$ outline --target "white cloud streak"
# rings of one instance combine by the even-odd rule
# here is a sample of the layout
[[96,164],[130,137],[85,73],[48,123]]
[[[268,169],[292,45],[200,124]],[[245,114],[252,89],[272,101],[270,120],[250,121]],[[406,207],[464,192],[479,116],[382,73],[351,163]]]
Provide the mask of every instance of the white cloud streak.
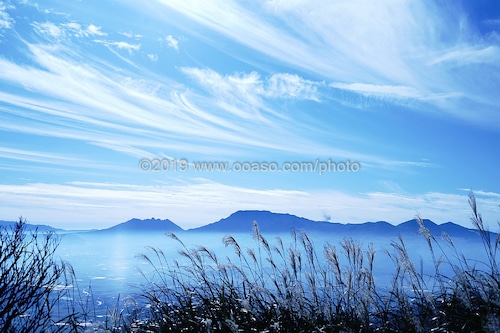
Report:
[[365,163],[393,165],[383,158],[325,145],[309,140],[306,134],[311,130],[299,120],[277,110],[272,103],[276,100],[320,100],[318,89],[324,83],[307,80],[297,75],[286,73],[278,73],[263,79],[257,72],[222,75],[210,69],[182,68],[182,72],[198,82],[210,95],[187,90],[185,85],[154,74],[140,78],[130,72],[117,72],[112,66],[102,62],[89,62],[67,47],[60,45],[27,44],[36,66],[21,65],[0,58],[0,80],[11,86],[24,89],[28,94],[0,93],[1,99],[7,103],[6,112],[27,119],[22,123],[0,123],[0,128],[11,131],[55,137],[75,139],[140,158],[151,155],[152,151],[189,153],[233,156],[241,153],[241,147],[271,150],[317,157],[322,156],[358,159]]
[[[37,170],[47,170],[48,165],[54,170],[58,170],[66,172],[81,172],[86,168],[89,172],[97,170],[104,171],[122,172],[131,171],[129,168],[111,163],[107,164],[104,162],[101,163],[93,159],[87,159],[77,156],[71,156],[67,154],[54,153],[50,152],[5,147],[0,147],[0,158],[4,166],[0,166],[0,168],[18,170],[24,169],[25,170],[29,169],[34,175]],[[13,163],[7,163],[8,160]],[[136,171],[134,167],[133,171]]]
[[70,36],[76,37],[78,38],[89,37],[106,36],[107,34],[101,31],[101,27],[91,24],[87,25],[87,27],[82,27],[82,25],[78,23],[74,22],[64,23],[57,24],[52,22],[33,22],[32,25],[34,29],[38,34],[47,38],[58,39]]
[[113,46],[119,49],[121,49],[126,50],[130,52],[135,51],[139,51],[142,45],[138,44],[132,44],[127,42],[121,41],[107,41],[95,39],[94,42],[100,44],[107,46]]
[[15,22],[13,18],[7,13],[7,7],[4,2],[0,2],[0,32],[3,30],[12,28],[12,27]]
[[[251,89],[260,82],[250,82],[256,75],[228,78],[233,81],[236,90],[223,90],[221,85],[228,84],[223,77],[213,71],[209,73],[217,80],[219,97],[231,95],[236,99],[245,96],[246,108],[238,109],[222,98],[215,99],[187,91],[185,86],[165,78],[159,79],[151,73],[150,80],[136,77],[133,73],[119,73],[105,63],[92,63],[81,61],[81,57],[72,50],[61,45],[27,44],[36,67],[21,65],[0,58],[0,78],[5,84],[24,89],[28,94],[0,93],[3,99],[10,107],[5,109],[14,114],[20,114],[36,123],[49,116],[51,123],[44,121],[36,126],[9,123],[0,126],[8,129],[53,136],[77,138],[106,147],[113,147],[113,142],[120,143],[115,146],[117,151],[140,149],[163,147],[182,151],[206,152],[210,142],[203,144],[206,139],[226,145],[241,145],[296,152],[310,151],[310,143],[272,122],[269,117],[282,117],[262,101]],[[299,88],[300,79],[293,77],[295,81],[279,91],[273,87],[265,93],[279,99],[280,95],[301,94],[308,98],[313,93],[311,88]],[[288,143],[292,139],[297,141],[297,146],[291,148]],[[199,78],[205,81],[206,75]]]
[[41,163],[51,163],[58,164],[70,162],[82,164],[82,160],[71,158],[67,156],[44,152],[21,150],[23,149],[16,149],[4,147],[0,147],[0,158],[8,159],[12,159],[21,161],[25,161]]
[[334,88],[356,92],[366,96],[392,97],[393,98],[422,98],[423,96],[420,92],[415,89],[411,87],[404,86],[384,85],[380,85],[357,83],[348,84],[342,83],[331,83],[330,86]]
[[[493,116],[496,124],[500,124],[500,116],[493,111],[500,102],[500,96],[490,88],[491,82],[499,82],[498,46],[492,45],[487,37],[480,38],[470,26],[466,16],[458,6],[437,6],[433,1],[396,1],[389,0],[375,1],[365,0],[349,2],[324,0],[302,1],[263,1],[246,6],[236,1],[212,2],[200,2],[185,0],[157,0],[163,5],[237,42],[295,67],[306,70],[334,82],[338,88],[378,97],[418,99],[436,110],[486,126],[491,126]],[[492,71],[473,71],[474,66],[491,66]],[[469,111],[471,107],[477,110],[472,115]],[[470,107],[462,106],[465,99]],[[474,82],[476,87],[472,86],[468,82]]]
[[[312,191],[300,191],[275,189],[263,190],[226,185],[200,179],[195,182],[184,184],[133,185],[129,184],[76,182],[63,184],[52,184],[36,183],[20,185],[0,185],[0,206],[3,219],[16,219],[20,214],[35,223],[46,223],[67,228],[105,228],[133,217],[142,218],[168,218],[185,228],[190,228],[216,221],[240,209],[252,209],[291,213],[315,220],[322,220],[325,215],[331,216],[333,221],[345,223],[358,223],[383,220],[396,224],[412,219],[418,214],[423,218],[428,218],[440,223],[452,221],[471,228],[470,211],[467,201],[469,196],[433,192],[411,195],[377,192],[353,195],[332,190]],[[491,195],[487,197],[478,195],[478,205],[485,220],[492,229],[496,227],[497,204],[498,194]]]
[[[240,112],[247,112],[247,110],[266,109],[265,104],[261,98],[291,99],[319,101],[319,95],[317,89],[323,83],[306,80],[297,75],[285,73],[274,74],[269,79],[262,79],[257,72],[245,73],[236,73],[229,75],[222,75],[210,69],[188,68],[185,67],[181,69],[183,73],[194,79],[202,86],[222,101],[225,101],[230,104],[241,104],[243,100],[247,107],[237,111]],[[253,113],[242,115],[246,118],[255,117]],[[268,107],[267,112],[273,113]]]

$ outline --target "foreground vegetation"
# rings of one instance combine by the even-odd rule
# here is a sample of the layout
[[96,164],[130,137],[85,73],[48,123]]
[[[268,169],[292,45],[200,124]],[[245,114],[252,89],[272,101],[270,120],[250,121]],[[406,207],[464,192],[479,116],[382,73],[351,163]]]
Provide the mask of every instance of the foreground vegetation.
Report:
[[[471,194],[469,202],[473,212],[472,221],[484,245],[484,262],[471,261],[456,248],[451,238],[446,235],[433,236],[419,218],[420,232],[426,241],[433,263],[433,274],[429,276],[410,259],[410,253],[402,237],[392,242],[383,255],[391,259],[394,268],[392,280],[382,287],[377,285],[374,272],[375,251],[371,245],[364,249],[354,240],[347,238],[338,245],[325,244],[318,250],[306,233],[292,232],[292,241],[288,244],[278,237],[272,244],[259,232],[258,225],[254,224],[253,236],[255,240],[255,248],[242,248],[233,236],[225,236],[223,240],[225,246],[233,249],[234,255],[221,258],[204,245],[189,249],[175,234],[169,235],[180,243],[179,259],[167,258],[161,249],[151,248],[149,252],[140,256],[154,268],[154,275],[144,275],[144,282],[134,302],[125,309],[119,307],[110,310],[106,321],[86,326],[76,324],[54,327],[71,332],[332,332],[492,332],[500,330],[500,275],[497,259],[500,237],[488,232],[477,209],[475,197]],[[74,323],[87,317],[89,313],[88,306],[84,313],[77,307],[65,306],[70,312],[64,320],[72,319]],[[25,332],[12,328],[11,332]],[[42,290],[54,290],[43,286]],[[1,265],[2,273],[7,266]]]
[[[64,331],[62,325],[56,330],[54,313],[62,306],[73,280],[74,275],[70,265],[62,261],[58,261],[53,257],[60,240],[54,233],[40,233],[36,230],[30,232],[26,230],[26,223],[21,217],[19,221],[12,229],[0,228],[0,331],[5,333],[16,332]],[[67,315],[60,317],[59,321],[67,323],[77,321],[77,314],[64,311]]]

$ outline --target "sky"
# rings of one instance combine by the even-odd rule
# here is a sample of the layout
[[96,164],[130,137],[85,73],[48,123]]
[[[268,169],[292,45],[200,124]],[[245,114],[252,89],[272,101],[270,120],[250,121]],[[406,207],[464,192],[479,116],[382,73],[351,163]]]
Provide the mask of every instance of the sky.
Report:
[[118,1],[84,0],[10,1],[0,1],[0,220],[14,220],[22,215],[28,222],[70,229],[104,228],[135,218],[167,218],[186,229],[217,221],[238,210],[254,209],[293,214],[315,220],[349,223],[384,220],[397,225],[418,215],[441,224],[448,221],[471,227],[468,197],[472,190],[486,224],[495,232],[500,214],[500,178],[498,174],[500,133],[500,4],[497,0],[463,1],[358,0],[354,1],[318,0],[197,1],[183,0]]

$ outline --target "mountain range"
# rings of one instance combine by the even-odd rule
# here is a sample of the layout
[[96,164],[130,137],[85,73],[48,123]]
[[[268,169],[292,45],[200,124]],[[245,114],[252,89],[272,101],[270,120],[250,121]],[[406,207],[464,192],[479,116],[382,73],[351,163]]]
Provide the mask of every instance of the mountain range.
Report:
[[[420,227],[416,219],[409,220],[396,225],[383,221],[355,224],[347,223],[347,224],[322,221],[315,221],[293,215],[277,213],[266,211],[246,210],[248,211],[238,211],[225,218],[213,223],[195,228],[186,231],[230,233],[248,233],[252,231],[254,221],[256,221],[260,232],[265,233],[275,233],[290,232],[291,230],[311,232],[316,232],[350,236],[365,236],[369,235],[380,236],[415,235],[419,234]],[[466,228],[452,222],[447,222],[439,225],[428,219],[424,219],[423,222],[433,235],[438,236],[445,233],[452,237],[467,237],[478,233],[473,229]]]
[[[251,233],[255,220],[261,233],[287,233],[292,230],[310,232],[316,232],[350,236],[378,236],[417,235],[419,231],[419,225],[416,219],[403,222],[397,225],[382,221],[357,224],[346,224],[322,221],[315,221],[289,214],[275,213],[269,211],[249,210],[242,210],[234,213],[227,217],[215,222],[199,227],[185,230],[173,222],[167,219],[132,219],[106,229],[96,230],[78,231],[82,233],[96,233],[101,235],[125,233],[164,233],[168,232],[183,233],[201,233],[205,232],[220,233]],[[476,231],[451,222],[447,222],[439,225],[430,220],[424,219],[424,224],[436,238],[444,233],[454,238],[456,237],[465,238],[477,235]],[[41,231],[53,231],[65,233],[65,230],[44,226],[28,225],[29,230],[37,227]],[[15,222],[0,221],[0,226],[11,225]]]

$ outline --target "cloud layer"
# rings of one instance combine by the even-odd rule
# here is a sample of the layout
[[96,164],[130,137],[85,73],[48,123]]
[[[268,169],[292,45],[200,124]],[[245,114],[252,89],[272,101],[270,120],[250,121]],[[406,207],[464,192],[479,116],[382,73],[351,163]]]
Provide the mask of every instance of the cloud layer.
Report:
[[[460,189],[470,186],[477,191],[488,218],[497,213],[498,184],[494,183],[500,158],[491,145],[499,140],[500,27],[497,14],[484,9],[480,17],[463,1],[397,1],[265,0],[253,2],[224,1],[158,0],[146,3],[88,3],[83,11],[80,4],[49,1],[43,4],[26,1],[14,4],[0,1],[0,135],[5,138],[0,149],[2,217],[9,220],[23,214],[30,219],[64,224],[77,213],[79,221],[119,222],[132,217],[167,217],[186,226],[213,221],[240,209],[264,209],[297,214],[317,220],[327,215],[342,223],[382,219],[397,223],[411,218],[416,214],[442,222],[452,220],[468,225],[467,194]],[[299,161],[316,159],[351,160],[361,163],[363,171],[353,175],[312,175],[303,173],[285,177],[279,174],[147,174],[137,169],[138,160],[147,157],[235,161]]]
[[[324,220],[324,216],[330,216],[332,221],[346,223],[357,223],[383,220],[396,224],[412,219],[417,215],[442,223],[449,221],[472,227],[470,221],[471,212],[467,205],[468,193],[464,191],[463,194],[427,193],[408,195],[393,193],[372,192],[359,195],[351,195],[333,190],[302,191],[273,189],[261,190],[227,185],[201,179],[189,184],[160,184],[149,186],[112,183],[89,183],[75,182],[63,184],[50,184],[34,183],[22,185],[0,185],[0,200],[6,204],[5,213],[16,216],[21,212],[34,223],[50,223],[51,225],[68,227],[68,215],[65,209],[72,208],[71,227],[76,229],[83,228],[108,227],[134,217],[141,218],[159,217],[170,219],[184,228],[192,228],[219,220],[238,210],[257,209],[294,214],[315,220]],[[476,191],[479,209],[484,212],[485,223],[493,230],[497,229],[494,211],[498,201],[498,194]]]

